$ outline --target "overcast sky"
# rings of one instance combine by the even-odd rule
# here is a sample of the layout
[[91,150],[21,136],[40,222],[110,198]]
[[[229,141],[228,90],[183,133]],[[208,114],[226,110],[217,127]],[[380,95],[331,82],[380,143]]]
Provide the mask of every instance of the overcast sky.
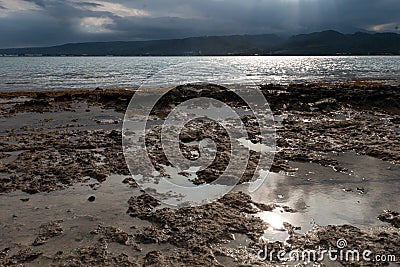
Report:
[[0,0],[0,48],[51,45],[75,42],[121,40],[142,40],[175,38],[210,35],[252,34],[273,33],[284,35],[332,29],[347,33],[351,33],[359,30],[400,32],[400,0],[115,0]]

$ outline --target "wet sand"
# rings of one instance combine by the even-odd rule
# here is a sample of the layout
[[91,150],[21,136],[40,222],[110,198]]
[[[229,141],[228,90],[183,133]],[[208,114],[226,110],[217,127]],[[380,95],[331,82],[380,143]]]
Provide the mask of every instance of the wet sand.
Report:
[[[143,193],[130,176],[122,151],[122,123],[125,111],[134,90],[101,90],[42,92],[16,92],[0,93],[0,231],[0,265],[55,266],[96,266],[100,265],[123,266],[221,266],[252,265],[273,266],[286,263],[277,258],[263,260],[258,257],[259,251],[265,249],[307,249],[335,247],[338,239],[346,239],[348,249],[370,249],[374,254],[395,255],[399,264],[399,244],[400,156],[400,86],[386,81],[351,81],[353,82],[295,84],[286,86],[268,85],[260,87],[270,105],[275,117],[278,150],[267,179],[258,191],[248,195],[244,188],[262,150],[257,148],[257,130],[248,124],[249,140],[242,140],[242,144],[251,150],[251,159],[247,171],[234,191],[218,201],[203,206],[172,209]],[[189,86],[172,92],[171,98],[161,105],[155,122],[163,120],[171,104],[202,95],[226,97],[221,87],[203,88]],[[155,123],[154,130],[149,136],[150,143],[156,144],[150,152],[155,163],[165,167],[168,163],[158,149],[159,134]],[[196,173],[195,184],[212,182],[224,165],[216,164],[206,171]],[[361,262],[352,265],[388,265],[388,262]],[[183,136],[188,143],[198,138],[189,132]],[[229,101],[235,108],[246,110],[232,97]],[[220,133],[214,133],[216,140],[223,143]],[[333,266],[333,262],[322,261],[322,265]],[[336,260],[346,266],[351,262]]]

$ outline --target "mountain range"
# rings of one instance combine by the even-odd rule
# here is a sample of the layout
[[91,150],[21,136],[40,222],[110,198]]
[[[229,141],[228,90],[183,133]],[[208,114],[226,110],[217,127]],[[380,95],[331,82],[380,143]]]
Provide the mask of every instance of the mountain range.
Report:
[[400,55],[400,34],[394,33],[367,33],[359,32],[352,34],[344,34],[331,30],[313,33],[297,35],[287,38],[272,34],[254,35],[209,36],[180,39],[141,41],[120,41],[102,42],[72,43],[48,47],[11,48],[7,49],[0,49],[0,55],[37,56],[148,56],[176,56],[249,55]]

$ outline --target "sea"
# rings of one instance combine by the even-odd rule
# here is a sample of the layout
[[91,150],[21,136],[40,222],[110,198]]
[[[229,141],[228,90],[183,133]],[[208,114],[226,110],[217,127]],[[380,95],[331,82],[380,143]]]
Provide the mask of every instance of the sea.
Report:
[[237,56],[215,57],[109,57],[0,57],[0,91],[46,90],[90,89],[99,88],[136,88],[147,82],[161,72],[170,69],[168,79],[174,79],[182,75],[186,69],[178,66],[187,66],[190,70],[196,64],[202,68],[194,68],[197,75],[206,79],[218,74],[223,74],[228,69],[234,69],[238,79],[250,79],[256,84],[264,84],[268,83],[283,84],[313,81],[328,81],[360,79],[379,79],[396,80],[400,79],[400,56]]

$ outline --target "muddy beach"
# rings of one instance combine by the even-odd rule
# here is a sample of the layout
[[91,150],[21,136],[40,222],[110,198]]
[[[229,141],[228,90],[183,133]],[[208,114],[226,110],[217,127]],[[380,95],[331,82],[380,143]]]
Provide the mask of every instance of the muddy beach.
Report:
[[[274,116],[277,147],[268,178],[259,190],[249,195],[243,188],[258,165],[261,151],[257,146],[259,132],[250,117],[244,113],[242,118],[250,137],[241,144],[249,149],[250,159],[238,186],[230,193],[217,201],[202,206],[174,209],[145,194],[130,175],[122,149],[122,128],[125,111],[135,90],[85,90],[0,93],[0,253],[0,265],[9,266],[273,266],[304,264],[301,260],[293,261],[270,251],[317,250],[338,249],[338,241],[345,240],[347,244],[338,250],[372,251],[368,256],[357,260],[339,257],[335,260],[313,256],[306,261],[324,266],[386,266],[400,263],[399,207],[400,199],[400,88],[398,81],[375,80],[369,81],[356,80],[346,82],[279,85],[263,85],[260,89],[268,101]],[[227,93],[225,88],[215,85],[186,85],[174,89],[154,111],[154,124],[147,138],[150,157],[156,169],[169,175],[168,162],[160,147],[160,127],[158,121],[162,121],[173,105],[191,98],[205,96],[223,100],[236,108],[246,110],[242,103]],[[196,172],[194,177],[189,174],[175,173],[195,184],[206,184],[214,181],[226,167],[229,159],[224,151],[228,149],[223,129],[215,125],[197,121],[187,126],[181,136],[183,153],[189,157],[196,156],[190,143],[208,136],[218,144],[216,160],[208,169]],[[143,167],[139,156],[135,162],[139,173]]]

